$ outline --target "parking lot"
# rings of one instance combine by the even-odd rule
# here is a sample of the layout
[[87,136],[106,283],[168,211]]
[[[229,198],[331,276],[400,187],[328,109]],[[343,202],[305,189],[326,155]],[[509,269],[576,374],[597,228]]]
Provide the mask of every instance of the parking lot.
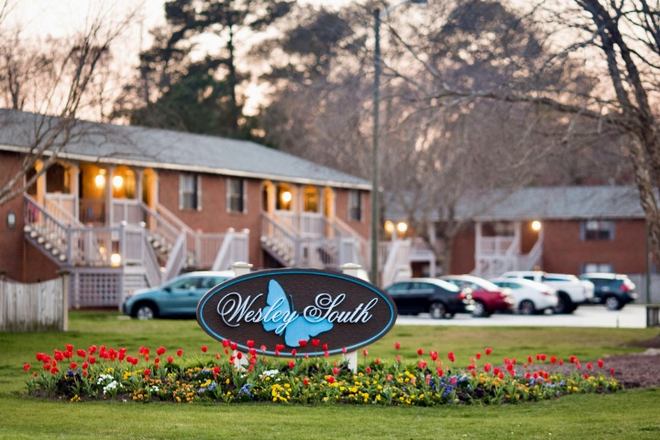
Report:
[[426,314],[415,316],[406,315],[398,317],[396,324],[403,325],[440,325],[463,326],[515,326],[582,327],[629,328],[646,328],[646,310],[644,305],[629,305],[618,311],[610,311],[599,305],[580,306],[572,315],[557,315],[549,314],[539,315],[495,314],[487,318],[475,318],[467,314],[457,314],[453,319],[432,319]]

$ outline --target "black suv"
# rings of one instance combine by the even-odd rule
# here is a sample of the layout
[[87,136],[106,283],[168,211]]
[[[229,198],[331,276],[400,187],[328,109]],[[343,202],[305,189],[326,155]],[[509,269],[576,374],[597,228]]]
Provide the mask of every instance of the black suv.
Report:
[[405,281],[396,282],[385,289],[394,301],[400,315],[411,314],[429,313],[432,318],[436,319],[453,317],[455,313],[472,313],[474,309],[474,303],[470,293],[463,292],[456,286],[446,281],[433,278],[415,278]]
[[593,303],[605,304],[606,308],[610,310],[620,310],[627,304],[637,299],[636,286],[626,275],[609,273],[585,273],[580,276],[580,279],[589,280],[594,284],[594,292]]

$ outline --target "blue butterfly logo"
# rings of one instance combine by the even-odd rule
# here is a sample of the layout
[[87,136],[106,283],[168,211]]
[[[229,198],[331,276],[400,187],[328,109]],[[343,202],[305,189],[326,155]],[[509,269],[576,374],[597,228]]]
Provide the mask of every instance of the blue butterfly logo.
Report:
[[319,334],[333,329],[333,323],[326,319],[321,319],[317,321],[311,321],[304,316],[300,315],[294,318],[288,323],[286,321],[297,315],[293,308],[293,299],[289,300],[280,284],[274,280],[269,280],[268,292],[266,302],[269,305],[263,308],[263,316],[272,318],[262,320],[262,324],[265,331],[274,331],[279,335],[284,335],[286,345],[290,347],[300,347],[299,341],[303,340],[306,341]]

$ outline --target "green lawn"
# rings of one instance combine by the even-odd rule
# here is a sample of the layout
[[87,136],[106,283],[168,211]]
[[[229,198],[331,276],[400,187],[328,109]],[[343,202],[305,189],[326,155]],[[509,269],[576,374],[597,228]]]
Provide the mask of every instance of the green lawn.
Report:
[[[322,406],[308,407],[262,404],[227,405],[143,404],[112,402],[71,403],[40,400],[23,396],[26,375],[21,366],[26,362],[37,364],[34,356],[37,351],[49,353],[67,343],[82,347],[94,344],[117,348],[123,346],[134,352],[143,345],[154,349],[162,344],[171,350],[181,348],[188,353],[199,353],[200,345],[208,345],[210,350],[220,350],[220,344],[212,339],[192,320],[160,320],[147,322],[128,320],[116,313],[73,312],[70,317],[70,333],[0,334],[0,438],[12,439],[29,438],[235,438],[239,436],[256,439],[361,438],[388,439],[519,438],[592,439],[605,438],[660,439],[660,389],[624,391],[610,395],[573,395],[550,401],[493,407],[444,407],[426,408],[351,406]],[[490,346],[494,351],[486,361],[501,363],[503,357],[524,359],[537,353],[553,354],[566,359],[572,354],[586,361],[614,354],[641,350],[621,347],[623,343],[651,338],[657,335],[658,329],[487,328],[396,326],[387,336],[369,348],[369,356],[391,360],[399,353],[406,359],[415,360],[417,349],[438,350],[444,358],[449,350],[455,352],[458,366],[466,366],[470,357]],[[403,347],[397,352],[394,348],[395,340]]]

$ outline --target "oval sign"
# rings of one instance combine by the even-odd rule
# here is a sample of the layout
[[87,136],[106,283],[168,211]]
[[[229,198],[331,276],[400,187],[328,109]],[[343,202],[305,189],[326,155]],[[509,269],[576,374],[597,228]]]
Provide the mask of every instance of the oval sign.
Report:
[[338,273],[317,270],[297,269],[280,269],[254,272],[225,281],[207,292],[197,306],[197,319],[200,325],[210,336],[221,341],[228,340],[234,342],[243,351],[248,351],[247,340],[253,340],[257,349],[263,345],[267,348],[264,353],[270,355],[291,356],[295,348],[295,356],[320,356],[325,354],[324,343],[329,354],[336,354],[356,349],[374,342],[386,334],[396,322],[397,312],[395,304],[389,295],[375,286],[358,278]]

